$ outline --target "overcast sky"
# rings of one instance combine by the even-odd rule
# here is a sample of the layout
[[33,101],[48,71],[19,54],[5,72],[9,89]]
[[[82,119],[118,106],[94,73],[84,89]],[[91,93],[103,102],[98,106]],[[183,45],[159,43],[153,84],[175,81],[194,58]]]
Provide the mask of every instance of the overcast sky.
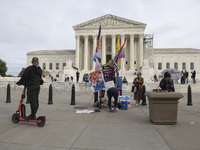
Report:
[[7,64],[8,69],[7,74],[17,75],[20,71],[22,67],[26,67],[26,56],[27,52],[38,50],[50,50],[71,49],[75,49],[75,33],[72,26],[88,21],[107,14],[115,15],[147,24],[145,34],[150,34],[154,33],[154,48],[200,48],[200,0],[0,0],[0,59],[3,59]]

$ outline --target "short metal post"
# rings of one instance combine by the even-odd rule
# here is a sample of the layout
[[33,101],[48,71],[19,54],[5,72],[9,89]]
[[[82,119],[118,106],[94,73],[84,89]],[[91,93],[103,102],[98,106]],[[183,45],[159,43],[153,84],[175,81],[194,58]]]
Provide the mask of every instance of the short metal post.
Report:
[[52,88],[52,84],[50,84],[49,89],[49,95],[48,100],[48,104],[53,104],[53,95]]
[[11,95],[10,88],[10,84],[8,84],[7,87],[7,92],[6,99],[6,103],[11,103]]
[[76,105],[75,100],[75,87],[73,83],[72,87],[71,100],[70,106],[71,105]]
[[192,102],[192,97],[191,88],[189,84],[188,89],[188,99],[187,104],[188,106],[192,106],[193,105]]
[[142,106],[146,106],[147,105],[146,102],[146,98],[145,94],[146,92],[146,88],[144,84],[143,86],[143,95],[142,102]]

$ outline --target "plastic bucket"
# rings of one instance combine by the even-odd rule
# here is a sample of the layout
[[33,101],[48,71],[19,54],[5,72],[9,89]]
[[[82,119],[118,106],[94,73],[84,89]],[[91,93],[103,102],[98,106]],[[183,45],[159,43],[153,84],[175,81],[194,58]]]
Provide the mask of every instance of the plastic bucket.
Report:
[[127,110],[127,107],[128,101],[121,101],[121,106],[122,110]]

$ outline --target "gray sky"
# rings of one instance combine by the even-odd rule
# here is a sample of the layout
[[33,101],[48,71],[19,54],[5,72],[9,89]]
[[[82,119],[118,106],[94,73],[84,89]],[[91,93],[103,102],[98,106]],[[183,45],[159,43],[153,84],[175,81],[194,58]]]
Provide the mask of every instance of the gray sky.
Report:
[[147,24],[145,34],[150,34],[154,33],[154,48],[200,48],[200,1],[198,0],[0,0],[0,58],[4,60],[7,64],[8,69],[7,74],[17,75],[20,71],[22,67],[26,67],[26,53],[31,51],[40,50],[72,49],[75,49],[75,33],[72,27],[73,26],[107,14],[115,15]]

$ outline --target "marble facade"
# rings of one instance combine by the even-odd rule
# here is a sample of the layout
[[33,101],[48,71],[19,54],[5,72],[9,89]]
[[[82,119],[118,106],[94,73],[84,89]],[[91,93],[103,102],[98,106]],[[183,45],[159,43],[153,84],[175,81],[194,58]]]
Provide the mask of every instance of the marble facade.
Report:
[[120,36],[121,42],[120,40],[121,46],[124,42],[125,38],[127,39],[126,50],[126,56],[124,62],[120,64],[120,69],[123,69],[125,71],[133,71],[137,70],[142,66],[143,56],[143,40],[144,32],[146,24],[111,15],[106,15],[96,19],[73,26],[75,31],[76,41],[76,67],[81,71],[85,71],[85,72],[94,70],[95,64],[92,59],[96,47],[98,31],[101,23],[102,48],[102,64],[105,64],[110,59],[111,59],[116,50],[116,45],[118,36]]
[[[72,50],[43,50],[35,51],[27,53],[27,66],[31,64],[31,60],[33,56],[39,57],[40,61],[40,65],[42,69],[49,71],[51,75],[55,77],[59,75],[62,81],[65,76],[75,76],[75,70],[69,72],[73,72],[73,74],[67,73],[65,69],[69,70],[70,68],[73,69],[71,66],[65,67],[65,66],[69,60],[73,65],[73,66],[78,68],[81,76],[85,73],[91,73],[95,68],[95,63],[93,62],[93,58],[96,47],[98,31],[99,31],[99,26],[101,23],[102,49],[102,64],[104,64],[110,59],[111,59],[116,50],[117,40],[118,36],[120,36],[120,40],[121,46],[124,42],[125,38],[127,39],[126,50],[125,58],[121,59],[119,68],[119,72],[120,76],[126,77],[130,83],[134,78],[133,74],[138,71],[140,71],[144,74],[146,83],[152,80],[154,74],[160,75],[163,70],[169,67],[172,68],[176,68],[180,70],[186,70],[190,72],[196,69],[197,75],[200,74],[200,64],[198,60],[200,60],[200,49],[184,48],[157,48],[153,48],[153,44],[149,46],[146,40],[147,35],[143,33],[145,32],[146,24],[123,18],[108,14],[104,16],[73,26],[73,28],[75,31],[76,49]],[[152,39],[151,43],[153,43],[153,37]]]

